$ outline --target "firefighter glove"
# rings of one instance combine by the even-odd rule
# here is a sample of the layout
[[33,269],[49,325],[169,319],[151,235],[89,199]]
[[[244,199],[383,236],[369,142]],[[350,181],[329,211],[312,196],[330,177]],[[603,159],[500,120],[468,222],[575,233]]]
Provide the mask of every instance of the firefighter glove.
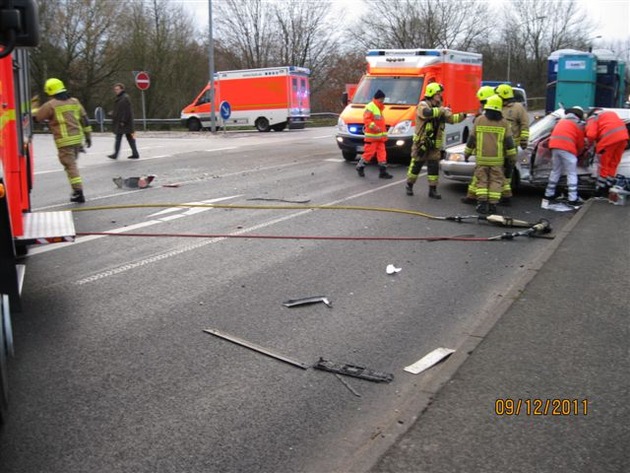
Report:
[[92,144],[92,141],[90,136],[86,136],[86,144],[87,148],[90,148]]
[[521,147],[524,151],[527,148],[528,144],[528,142],[526,141],[522,141],[520,144]]
[[465,162],[468,163],[469,161],[470,156],[465,154],[464,157]]

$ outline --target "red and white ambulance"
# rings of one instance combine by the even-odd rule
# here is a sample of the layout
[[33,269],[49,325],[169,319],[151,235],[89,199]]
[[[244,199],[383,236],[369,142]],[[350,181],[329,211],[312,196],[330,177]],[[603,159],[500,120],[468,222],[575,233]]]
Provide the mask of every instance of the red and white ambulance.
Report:
[[[215,114],[218,126],[255,126],[259,132],[283,131],[287,126],[291,129],[303,128],[310,116],[310,102],[309,69],[295,66],[216,72],[214,81],[215,91]],[[192,132],[211,127],[211,113],[210,82],[191,103],[181,111],[181,123]],[[222,102],[228,102],[230,109],[229,119],[221,119],[219,107]]]
[[[477,112],[479,105],[476,95],[482,79],[482,54],[444,49],[415,49],[395,50],[386,49],[382,50],[369,50],[366,58],[367,69],[349,103],[339,117],[336,137],[337,143],[345,159],[351,161],[363,152],[363,114],[365,107],[372,99],[375,92],[380,89],[386,94],[384,115],[388,134],[386,146],[388,159],[409,162],[415,123],[417,105],[423,96],[426,85],[433,82],[441,83],[444,87],[444,106],[449,106],[454,113],[463,112],[473,114]],[[446,130],[445,147],[465,142],[472,127],[472,117],[456,125],[447,125]]]

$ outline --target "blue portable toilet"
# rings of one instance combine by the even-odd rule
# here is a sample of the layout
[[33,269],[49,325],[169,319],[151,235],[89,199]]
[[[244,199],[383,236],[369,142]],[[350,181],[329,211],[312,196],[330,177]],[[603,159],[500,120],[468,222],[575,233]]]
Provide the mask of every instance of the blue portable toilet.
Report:
[[597,72],[597,59],[594,54],[585,52],[577,52],[579,53],[560,54],[558,61],[558,70],[555,103],[556,109],[561,106],[568,107],[578,105],[584,108],[590,107],[595,103],[595,99]]
[[614,108],[620,107],[620,100],[622,93],[621,88],[622,76],[620,74],[618,57],[612,51],[599,49],[592,52],[597,57],[597,72],[596,81],[595,106]]

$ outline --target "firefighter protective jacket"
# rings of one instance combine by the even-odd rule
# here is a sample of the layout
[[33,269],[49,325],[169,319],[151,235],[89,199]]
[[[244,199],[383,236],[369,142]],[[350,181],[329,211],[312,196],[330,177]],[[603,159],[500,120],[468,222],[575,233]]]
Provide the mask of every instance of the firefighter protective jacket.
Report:
[[606,147],[618,142],[627,141],[629,137],[626,126],[616,113],[611,111],[605,111],[588,118],[586,126],[586,137],[591,143],[596,141],[596,152],[601,153]]
[[445,124],[458,124],[466,118],[466,113],[452,113],[449,108],[443,107],[434,107],[425,100],[419,102],[416,114],[416,120],[414,134],[414,142],[419,146],[420,150],[429,151],[433,149],[440,150],[444,144]]
[[508,122],[510,125],[514,142],[520,144],[523,149],[526,147],[529,140],[529,117],[526,110],[521,103],[512,101],[504,104],[502,112],[503,116]]
[[516,155],[516,150],[512,136],[510,127],[506,119],[502,118],[498,121],[488,119],[484,114],[474,119],[473,130],[466,144],[464,156],[476,155],[476,164],[479,166],[503,166],[505,158],[509,158]]
[[382,112],[384,108],[384,105],[374,100],[372,100],[366,107],[363,115],[364,125],[364,132],[365,142],[376,142],[387,141],[387,136],[385,120]]
[[61,100],[54,98],[43,104],[36,114],[35,121],[42,122],[47,120],[55,141],[57,148],[79,145],[83,145],[84,137],[89,138],[92,130],[86,112],[77,98],[69,98],[65,100]]
[[551,134],[549,142],[549,149],[558,149],[567,151],[577,157],[583,153],[585,142],[585,137],[583,128],[578,122],[578,117],[573,118],[565,118],[560,120],[555,126]]

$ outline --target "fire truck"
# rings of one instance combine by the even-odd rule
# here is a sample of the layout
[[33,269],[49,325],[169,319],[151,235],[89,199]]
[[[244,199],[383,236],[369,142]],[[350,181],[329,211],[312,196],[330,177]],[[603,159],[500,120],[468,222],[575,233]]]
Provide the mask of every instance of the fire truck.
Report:
[[[386,94],[384,114],[388,136],[386,144],[388,159],[409,163],[414,130],[417,106],[428,84],[436,81],[444,86],[444,105],[451,108],[453,112],[476,113],[479,105],[476,94],[481,83],[482,73],[482,54],[444,49],[410,49],[398,50],[384,49],[382,50],[369,50],[366,57],[367,69],[355,90],[347,87],[345,97],[352,98],[339,117],[336,136],[337,144],[345,160],[353,162],[364,150],[363,115],[366,106],[372,99],[375,92],[380,89]],[[447,125],[446,130],[445,147],[465,142],[472,127],[472,117],[456,125]]]
[[8,403],[7,359],[13,354],[13,341],[11,323],[11,314],[21,311],[20,298],[25,267],[24,260],[29,245],[69,241],[74,241],[75,232],[71,211],[45,212],[32,212],[30,194],[33,187],[33,148],[32,144],[33,126],[31,107],[28,48],[37,46],[39,39],[38,11],[34,0],[0,0],[0,229],[0,424],[5,419]]

